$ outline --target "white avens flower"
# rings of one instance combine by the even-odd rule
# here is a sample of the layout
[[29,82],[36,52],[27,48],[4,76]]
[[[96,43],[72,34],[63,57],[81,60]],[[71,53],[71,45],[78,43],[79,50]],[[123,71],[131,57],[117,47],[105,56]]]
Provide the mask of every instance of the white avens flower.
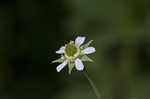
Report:
[[89,46],[92,42],[94,40],[92,40],[85,44],[83,44],[85,40],[85,37],[79,36],[75,39],[75,43],[74,41],[70,41],[69,43],[64,46],[60,47],[61,48],[57,51],[56,52],[57,54],[61,54],[61,58],[54,61],[52,62],[54,63],[59,62],[57,63],[62,63],[56,67],[57,72],[60,72],[68,63],[69,71],[69,75],[74,67],[79,71],[80,71],[84,70],[84,66],[82,61],[88,61],[92,62],[92,60],[86,55],[94,53],[96,51],[94,47],[89,47]]

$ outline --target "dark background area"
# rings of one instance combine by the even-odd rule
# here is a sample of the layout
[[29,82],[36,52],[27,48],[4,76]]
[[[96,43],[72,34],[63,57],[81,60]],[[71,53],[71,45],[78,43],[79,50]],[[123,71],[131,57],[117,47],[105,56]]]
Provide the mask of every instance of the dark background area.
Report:
[[25,99],[29,98],[44,99],[96,99],[95,95],[88,82],[81,72],[74,70],[72,74],[69,75],[66,68],[59,73],[56,72],[56,66],[59,64],[53,64],[50,62],[60,57],[54,53],[62,45],[68,41],[73,40],[79,35],[86,36],[88,41],[89,39],[95,40],[92,45],[97,49],[96,53],[89,56],[95,61],[92,63],[84,63],[92,79],[93,79],[102,95],[103,99],[150,99],[149,91],[150,92],[150,0],[122,0],[118,1],[104,0],[35,0],[0,0],[0,99]]

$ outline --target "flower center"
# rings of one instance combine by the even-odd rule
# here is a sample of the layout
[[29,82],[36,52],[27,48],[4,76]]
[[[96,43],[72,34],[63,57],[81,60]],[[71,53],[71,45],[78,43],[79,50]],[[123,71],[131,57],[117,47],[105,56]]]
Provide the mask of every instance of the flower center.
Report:
[[65,52],[66,52],[67,56],[70,56],[68,57],[73,56],[77,53],[77,49],[75,45],[73,44],[67,44]]

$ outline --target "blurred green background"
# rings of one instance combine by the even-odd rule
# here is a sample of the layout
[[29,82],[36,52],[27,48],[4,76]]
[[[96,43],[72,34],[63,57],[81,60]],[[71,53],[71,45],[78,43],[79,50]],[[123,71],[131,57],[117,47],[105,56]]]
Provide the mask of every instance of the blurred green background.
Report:
[[44,99],[96,99],[95,95],[88,82],[81,72],[74,70],[71,75],[69,75],[66,68],[59,73],[56,72],[56,66],[59,64],[51,64],[51,61],[56,59],[60,56],[55,54],[55,51],[62,45],[71,39],[74,40],[79,35],[86,36],[88,40],[94,40],[92,46],[96,47],[96,53],[90,56],[95,61],[92,63],[84,63],[91,77],[97,86],[102,95],[103,99],[150,99],[150,22],[150,1],[148,0],[96,0],[0,0],[0,99],[25,99],[29,98]]

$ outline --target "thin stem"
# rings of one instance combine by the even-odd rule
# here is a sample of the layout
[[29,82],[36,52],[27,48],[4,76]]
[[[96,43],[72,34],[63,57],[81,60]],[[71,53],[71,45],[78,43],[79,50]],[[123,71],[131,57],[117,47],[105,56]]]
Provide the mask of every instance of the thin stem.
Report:
[[84,76],[86,77],[90,84],[93,89],[93,90],[95,93],[97,97],[97,99],[102,99],[100,94],[97,88],[92,80],[89,76],[87,71],[85,71],[87,70],[83,71]]

